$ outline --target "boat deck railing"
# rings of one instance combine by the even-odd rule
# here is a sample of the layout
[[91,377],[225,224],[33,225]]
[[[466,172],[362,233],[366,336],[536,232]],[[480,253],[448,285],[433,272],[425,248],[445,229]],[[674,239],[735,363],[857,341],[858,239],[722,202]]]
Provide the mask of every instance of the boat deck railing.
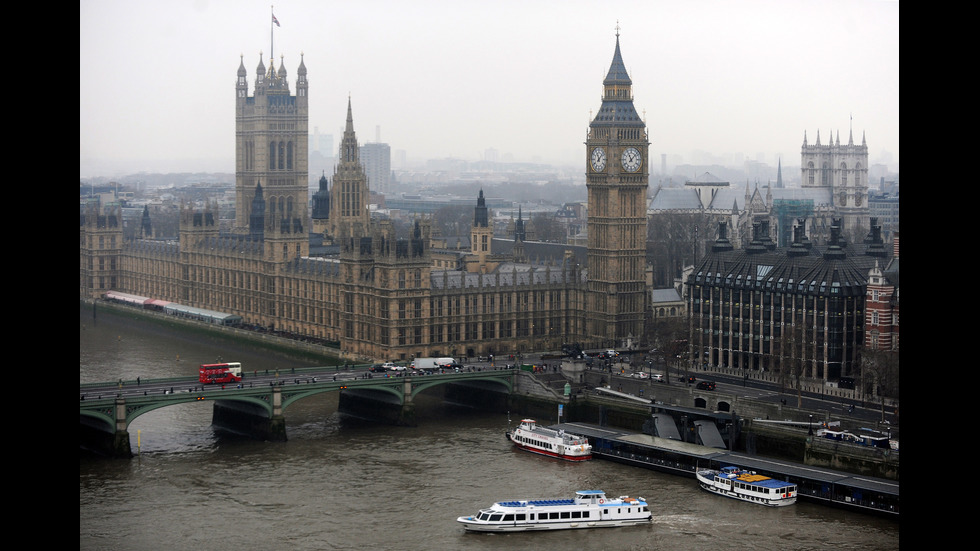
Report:
[[541,500],[519,501],[509,501],[499,502],[500,505],[506,507],[519,507],[532,505],[537,506],[547,506],[570,505],[575,505],[575,499],[556,499],[554,500]]

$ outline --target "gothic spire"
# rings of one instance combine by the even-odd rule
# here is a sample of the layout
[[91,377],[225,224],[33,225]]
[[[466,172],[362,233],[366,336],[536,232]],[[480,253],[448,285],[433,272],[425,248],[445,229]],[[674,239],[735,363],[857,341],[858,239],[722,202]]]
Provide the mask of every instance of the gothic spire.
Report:
[[260,50],[259,55],[259,61],[258,65],[256,69],[257,73],[261,75],[265,75],[265,66],[263,60],[262,52]]
[[351,105],[351,100],[349,96],[348,101],[347,117],[346,121],[345,134],[348,132],[353,132],[352,110]]
[[634,108],[632,93],[632,82],[627,72],[621,53],[619,39],[619,27],[617,23],[616,32],[616,44],[613,58],[606,76],[603,82],[603,92],[602,105],[592,122],[591,126],[628,126],[645,127],[645,123]]
[[348,101],[346,124],[341,145],[341,161],[355,161],[359,158],[356,136],[353,125],[351,101],[349,96]]
[[482,188],[481,187],[479,194],[474,216],[474,227],[488,227],[488,213]]
[[623,61],[620,49],[619,38],[619,27],[617,23],[616,32],[616,42],[614,56],[605,80],[603,82],[604,86],[615,85],[621,85],[631,86],[632,82],[628,74]]

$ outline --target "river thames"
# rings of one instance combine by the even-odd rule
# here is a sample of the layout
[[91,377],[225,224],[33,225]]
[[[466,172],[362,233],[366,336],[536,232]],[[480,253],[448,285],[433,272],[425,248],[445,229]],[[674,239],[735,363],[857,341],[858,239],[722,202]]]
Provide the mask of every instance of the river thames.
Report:
[[[438,396],[423,396],[417,404],[418,427],[396,427],[338,414],[336,395],[320,395],[292,405],[286,411],[287,443],[258,442],[212,429],[210,401],[163,408],[138,417],[129,429],[134,458],[127,460],[97,458],[80,449],[80,550],[229,550],[278,549],[301,550],[485,550],[496,549],[571,550],[890,550],[899,548],[899,521],[804,502],[781,508],[768,508],[709,495],[698,488],[695,480],[600,460],[575,464],[515,451],[504,437],[505,430],[521,420],[517,413],[480,411],[444,402]],[[94,320],[91,305],[80,306],[80,383],[196,375],[197,365],[219,359],[242,362],[244,371],[309,366],[310,362],[154,324],[100,309]],[[571,497],[579,489],[601,489],[612,495],[643,496],[650,504],[654,519],[650,525],[622,528],[486,535],[465,533],[455,519],[503,499]]]

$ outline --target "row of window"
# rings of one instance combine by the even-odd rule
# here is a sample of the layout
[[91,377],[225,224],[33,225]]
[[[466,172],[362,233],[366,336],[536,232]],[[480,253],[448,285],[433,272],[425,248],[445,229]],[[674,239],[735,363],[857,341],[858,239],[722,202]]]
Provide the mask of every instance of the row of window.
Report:
[[[481,512],[478,517],[479,520],[494,522],[512,522],[535,521],[535,513],[516,513],[512,514],[492,513],[485,513]],[[587,519],[591,518],[591,511],[568,511],[544,513],[537,514],[537,520],[541,521],[552,520],[564,520]],[[602,512],[608,514],[608,509]]]
[[522,436],[517,436],[516,439],[520,442],[530,445],[537,446],[537,447],[551,450],[552,446],[550,443],[539,441],[538,440]]

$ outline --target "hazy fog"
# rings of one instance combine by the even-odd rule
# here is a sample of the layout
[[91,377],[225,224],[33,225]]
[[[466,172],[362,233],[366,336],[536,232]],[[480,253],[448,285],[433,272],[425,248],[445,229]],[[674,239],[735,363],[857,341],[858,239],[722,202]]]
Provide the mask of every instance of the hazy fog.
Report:
[[[337,146],[350,97],[356,130],[361,143],[381,137],[395,151],[404,150],[409,162],[445,157],[480,159],[488,148],[516,161],[584,164],[583,144],[590,118],[601,105],[601,83],[612,59],[618,21],[622,54],[632,80],[636,109],[645,115],[655,160],[663,153],[682,162],[694,162],[697,152],[797,165],[803,136],[826,143],[832,133],[845,141],[852,126],[856,142],[866,133],[872,163],[897,165],[899,156],[899,2],[873,0],[753,0],[537,1],[361,0],[357,2],[218,0],[86,0],[80,3],[80,177],[144,171],[234,171],[234,110],[236,73],[243,55],[251,95],[260,56],[268,68],[271,49],[277,70],[283,58],[292,90],[302,53],[310,82],[310,130],[333,135]],[[281,25],[272,30],[270,2]]]

